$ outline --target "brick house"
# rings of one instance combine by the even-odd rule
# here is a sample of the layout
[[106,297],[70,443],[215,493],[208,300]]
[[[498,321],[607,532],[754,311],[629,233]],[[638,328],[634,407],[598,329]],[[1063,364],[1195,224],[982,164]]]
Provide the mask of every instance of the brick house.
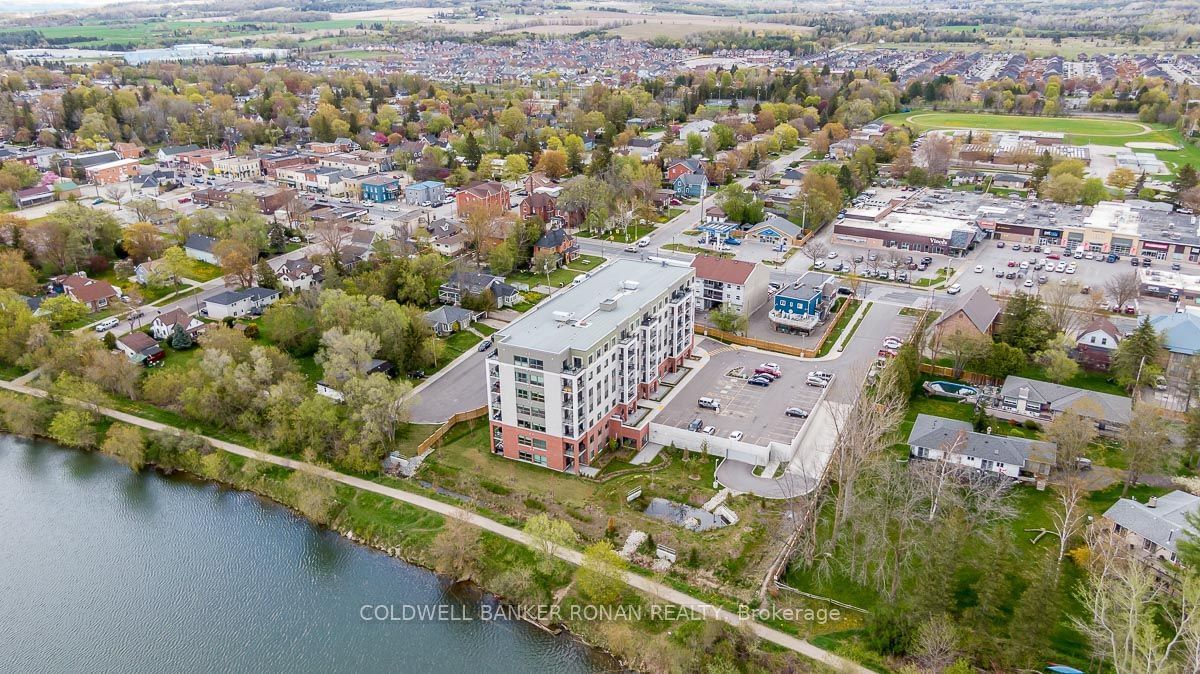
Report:
[[690,158],[674,160],[667,168],[665,178],[669,182],[673,183],[680,176],[688,174],[692,174],[705,175],[705,164],[702,159]]
[[963,295],[956,303],[939,316],[932,325],[933,343],[938,345],[947,336],[958,333],[989,337],[993,334],[996,323],[1002,310],[1000,305],[981,285]]
[[535,216],[541,219],[543,223],[548,223],[557,215],[556,200],[547,194],[538,192],[531,194],[523,199],[519,206],[521,218],[527,219]]
[[509,190],[501,183],[494,181],[485,181],[476,183],[459,191],[456,196],[456,215],[461,218],[467,213],[476,208],[486,208],[497,213],[503,213],[509,209],[510,199]]
[[535,256],[541,253],[551,252],[558,256],[559,264],[564,264],[573,260],[579,256],[579,248],[573,236],[560,227],[553,227],[545,232],[534,245],[533,252]]
[[75,274],[56,278],[55,282],[60,285],[66,295],[77,302],[86,305],[92,313],[106,308],[120,299],[120,292],[108,282],[102,280],[90,279],[85,276]]

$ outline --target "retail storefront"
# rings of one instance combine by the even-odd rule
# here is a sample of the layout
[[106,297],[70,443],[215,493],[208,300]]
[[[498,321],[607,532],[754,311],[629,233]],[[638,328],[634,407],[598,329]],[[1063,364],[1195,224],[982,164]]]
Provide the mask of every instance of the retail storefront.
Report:
[[1170,246],[1168,244],[1151,241],[1143,241],[1141,245],[1141,255],[1148,258],[1161,260],[1165,260],[1169,251]]

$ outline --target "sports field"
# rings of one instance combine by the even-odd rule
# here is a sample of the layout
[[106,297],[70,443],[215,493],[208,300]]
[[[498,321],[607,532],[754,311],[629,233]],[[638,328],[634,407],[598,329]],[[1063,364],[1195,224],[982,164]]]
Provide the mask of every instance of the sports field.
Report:
[[1149,126],[1139,122],[1113,119],[1072,117],[1039,117],[977,113],[927,112],[912,112],[892,115],[884,119],[894,124],[907,122],[922,131],[933,129],[967,129],[1001,131],[1031,131],[1062,132],[1067,134],[1094,137],[1130,137],[1148,134],[1153,131]]

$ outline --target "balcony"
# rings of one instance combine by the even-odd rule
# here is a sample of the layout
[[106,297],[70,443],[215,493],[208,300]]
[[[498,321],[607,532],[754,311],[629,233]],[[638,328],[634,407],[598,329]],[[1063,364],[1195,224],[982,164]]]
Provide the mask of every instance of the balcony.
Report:
[[819,318],[814,315],[807,315],[771,310],[768,315],[770,322],[809,332],[816,328],[819,323]]

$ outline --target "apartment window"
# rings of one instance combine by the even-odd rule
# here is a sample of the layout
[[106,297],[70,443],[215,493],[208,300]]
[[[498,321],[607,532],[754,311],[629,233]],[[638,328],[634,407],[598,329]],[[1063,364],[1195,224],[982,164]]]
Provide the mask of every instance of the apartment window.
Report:
[[518,398],[528,400],[530,397],[530,393],[527,389],[517,388],[516,391],[516,395]]
[[518,435],[518,444],[522,446],[533,447],[533,441],[530,436],[522,435]]
[[535,391],[530,391],[530,399],[534,402],[544,402],[545,398],[543,394]]
[[534,438],[533,441],[533,446],[537,449],[543,450],[543,451],[547,449],[547,445],[546,441],[539,439]]
[[544,364],[542,360],[530,358],[523,356],[518,355],[514,356],[514,365],[540,370],[543,369]]

